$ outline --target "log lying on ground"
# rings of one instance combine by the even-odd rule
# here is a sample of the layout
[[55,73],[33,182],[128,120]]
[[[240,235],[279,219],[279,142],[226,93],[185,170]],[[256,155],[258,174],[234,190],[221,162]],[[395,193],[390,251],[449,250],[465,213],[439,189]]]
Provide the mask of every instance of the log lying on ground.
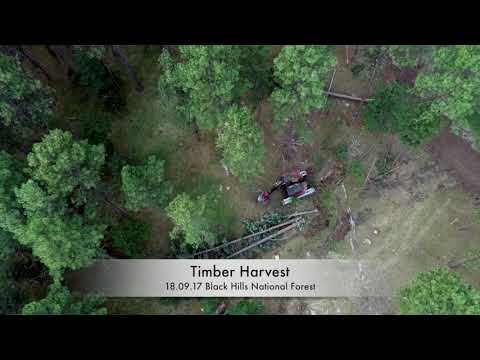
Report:
[[357,97],[341,94],[329,91],[325,91],[325,94],[329,96],[335,97],[348,100],[364,102],[372,101],[374,99],[365,99]]
[[301,221],[295,221],[293,224],[273,234],[268,236],[265,238],[246,247],[228,256],[227,259],[229,259],[241,254],[242,253],[264,243],[273,238],[297,227],[300,222]]
[[274,229],[278,228],[294,223],[298,222],[298,218],[295,218],[282,223],[271,227],[262,231],[251,234],[247,236],[242,237],[235,240],[230,241],[209,249],[204,250],[196,253],[191,256],[192,257],[198,256],[203,254],[229,246],[233,244],[250,238],[270,231]]
[[315,209],[308,211],[300,212],[292,214],[287,217],[287,219],[289,219],[293,217],[296,217],[305,215],[309,215],[314,213],[318,213],[319,211],[319,210],[315,208]]

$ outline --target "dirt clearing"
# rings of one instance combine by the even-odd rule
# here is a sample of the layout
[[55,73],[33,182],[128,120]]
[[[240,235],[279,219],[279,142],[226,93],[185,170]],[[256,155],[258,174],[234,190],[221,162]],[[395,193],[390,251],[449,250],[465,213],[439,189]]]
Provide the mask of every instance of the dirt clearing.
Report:
[[466,140],[452,133],[450,128],[446,128],[426,146],[426,150],[437,160],[439,164],[452,174],[463,187],[467,191],[474,194],[480,194],[480,153],[473,150]]

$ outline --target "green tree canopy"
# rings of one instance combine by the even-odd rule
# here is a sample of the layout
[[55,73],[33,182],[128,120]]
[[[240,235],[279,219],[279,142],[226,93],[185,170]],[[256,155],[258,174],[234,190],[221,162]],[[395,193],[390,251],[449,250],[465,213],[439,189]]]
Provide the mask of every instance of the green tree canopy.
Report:
[[451,315],[455,315],[480,314],[480,292],[465,282],[456,274],[444,268],[439,268],[428,272],[420,273],[411,284],[411,285],[400,292],[400,310],[402,314]]
[[19,242],[32,248],[34,255],[41,259],[44,264],[48,266],[53,276],[61,275],[62,271],[67,268],[72,269],[79,269],[92,263],[93,259],[99,255],[100,249],[100,244],[106,227],[102,225],[88,225],[79,215],[74,215],[69,217],[53,216],[47,217],[40,214],[36,214],[29,218],[27,224],[17,236]]
[[247,80],[240,77],[241,68],[240,61],[241,50],[239,46],[231,45],[179,45],[180,57],[179,62],[175,62],[171,55],[165,50],[160,57],[160,62],[165,70],[160,81],[160,86],[168,86],[180,90],[186,96],[184,109],[191,118],[195,119],[200,128],[211,130],[222,124],[224,117],[224,113],[234,100],[239,98],[250,86]]
[[250,97],[251,100],[258,103],[258,101],[270,95],[274,87],[273,78],[273,62],[271,56],[271,46],[267,45],[241,45],[240,62],[240,79],[247,79],[247,84],[249,88],[251,96]]
[[18,244],[13,238],[10,233],[0,229],[0,262],[6,261],[7,259],[15,254],[15,250],[17,249]]
[[17,198],[17,202],[21,205],[24,211],[27,216],[34,216],[35,214],[52,215],[65,213],[67,209],[67,203],[61,198],[59,198],[58,194],[49,194],[36,182],[30,179],[14,190]]
[[75,140],[70,132],[55,129],[49,132],[40,143],[34,144],[32,151],[28,156],[28,163],[32,179],[45,184],[47,192],[65,195],[70,193],[78,187],[86,190],[94,188],[100,179],[100,170],[104,163],[105,159],[105,151],[103,145],[89,145],[86,140],[81,141]]
[[107,315],[107,310],[104,306],[104,299],[93,296],[85,296],[81,298],[76,298],[72,296],[67,288],[57,283],[55,283],[49,286],[48,295],[44,299],[26,304],[23,308],[22,313],[24,315]]
[[430,45],[380,45],[381,50],[388,55],[394,64],[400,67],[415,67],[422,64],[430,64],[431,60],[435,47],[436,46]]
[[290,46],[285,46],[274,60],[274,75],[279,87],[272,92],[272,100],[276,119],[280,121],[284,121],[288,119],[293,119],[296,121],[302,121],[304,117],[312,111],[324,107],[327,99],[324,92],[327,78],[336,65],[336,58],[328,46],[318,45],[294,45]]
[[429,117],[438,116],[446,116],[452,121],[454,130],[462,129],[469,129],[472,117],[477,116],[479,108],[480,90],[480,46],[474,45],[451,45],[436,49],[433,55],[433,62],[431,71],[419,74],[416,81],[415,90],[425,103],[429,104],[427,112]]
[[121,172],[122,182],[122,187],[126,200],[126,208],[130,210],[135,211],[148,207],[159,206],[164,206],[173,190],[172,185],[164,177],[164,161],[153,155],[147,159],[146,164],[136,166],[128,165],[124,166]]
[[3,151],[0,151],[0,227],[6,231],[10,232],[14,232],[22,225],[22,210],[16,200],[14,189],[21,184],[25,179],[21,169],[22,169],[23,163],[17,160],[9,154]]
[[436,134],[440,129],[440,117],[427,111],[429,104],[423,102],[411,93],[407,87],[397,82],[394,82],[379,89],[376,93],[373,100],[368,103],[364,112],[365,123],[368,130],[372,132],[398,133],[403,142],[412,145],[417,145],[421,144],[428,138]]
[[104,154],[103,146],[92,146],[83,141],[75,141],[69,133],[55,130],[43,138],[43,142],[35,144],[32,151],[28,156],[28,167],[26,171],[31,178],[26,181],[19,169],[20,164],[6,153],[0,153],[0,214],[4,215],[0,221],[0,227],[14,235],[20,244],[30,247],[34,255],[47,265],[54,276],[60,276],[65,268],[77,269],[88,264],[99,254],[99,247],[105,226],[96,224],[90,210],[96,205],[93,199],[87,203],[88,191],[96,187],[100,180],[100,169],[103,164]]
[[205,195],[200,196],[193,198],[183,192],[175,198],[167,207],[167,215],[174,221],[174,227],[170,234],[173,239],[183,234],[184,243],[194,249],[198,248],[201,244],[206,243],[211,245],[215,242],[216,238],[213,225],[210,220],[211,218],[208,214],[215,205],[214,201]]
[[260,174],[264,171],[262,163],[265,152],[263,142],[261,129],[257,126],[252,116],[247,108],[234,105],[227,111],[225,123],[218,135],[217,141],[217,145],[222,151],[223,157],[225,164],[231,171],[236,176],[243,182],[247,182],[251,178]]
[[52,109],[54,101],[52,90],[45,87],[39,81],[32,78],[22,67],[18,59],[0,53],[0,120],[4,125],[18,127],[43,126],[47,125],[52,116]]

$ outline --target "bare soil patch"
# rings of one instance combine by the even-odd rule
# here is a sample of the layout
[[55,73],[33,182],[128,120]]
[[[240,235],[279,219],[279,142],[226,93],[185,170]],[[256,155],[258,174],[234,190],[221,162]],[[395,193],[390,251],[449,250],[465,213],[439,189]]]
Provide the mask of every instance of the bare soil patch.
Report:
[[442,132],[425,146],[425,149],[438,161],[439,165],[451,173],[463,187],[465,191],[475,194],[480,194],[480,153],[476,152],[464,139],[452,133],[450,128],[445,128]]

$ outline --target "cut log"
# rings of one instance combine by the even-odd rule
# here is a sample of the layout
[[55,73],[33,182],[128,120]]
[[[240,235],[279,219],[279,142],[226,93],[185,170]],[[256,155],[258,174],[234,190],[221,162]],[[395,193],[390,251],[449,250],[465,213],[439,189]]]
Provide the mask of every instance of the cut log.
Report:
[[326,95],[338,98],[355,101],[364,102],[372,101],[374,99],[366,99],[352,96],[348,95],[341,94],[329,91],[325,91],[325,93]]
[[288,231],[296,228],[300,222],[298,221],[294,221],[296,222],[291,225],[290,225],[283,229],[273,234],[268,236],[263,239],[248,246],[228,256],[227,259],[232,258],[253,248],[266,242],[271,239]]
[[229,246],[233,244],[250,238],[270,231],[277,228],[294,223],[298,222],[298,218],[295,218],[269,228],[259,232],[251,234],[247,236],[242,237],[217,246],[212,248],[201,251],[192,255],[192,257],[198,256],[212,251],[220,249],[224,247]]
[[292,214],[287,217],[289,219],[293,217],[295,217],[317,213],[319,212],[319,210],[315,208],[315,209],[308,211],[300,212]]

